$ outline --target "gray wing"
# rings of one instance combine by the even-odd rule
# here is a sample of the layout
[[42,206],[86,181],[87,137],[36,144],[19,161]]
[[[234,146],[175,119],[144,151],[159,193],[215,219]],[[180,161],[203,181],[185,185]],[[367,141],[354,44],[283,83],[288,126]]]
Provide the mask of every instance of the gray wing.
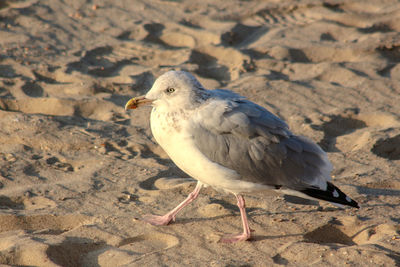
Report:
[[201,106],[192,118],[193,122],[193,135],[196,145],[202,153],[215,162],[238,172],[244,180],[272,186],[282,186],[292,189],[299,190],[310,187],[325,188],[327,179],[329,180],[332,167],[324,151],[312,141],[304,137],[293,135],[284,122],[264,108],[244,99],[214,99],[208,101]]

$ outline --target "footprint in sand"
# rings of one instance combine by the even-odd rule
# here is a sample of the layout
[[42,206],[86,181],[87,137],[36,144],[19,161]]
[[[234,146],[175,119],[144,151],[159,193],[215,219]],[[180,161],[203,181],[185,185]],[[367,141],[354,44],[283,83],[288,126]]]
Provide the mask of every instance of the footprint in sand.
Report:
[[[4,214],[0,214],[0,232],[10,231],[15,230],[40,231],[55,232],[59,233],[67,231],[76,227],[80,225],[91,223],[94,219],[88,216],[78,214],[60,215],[59,216],[46,214],[42,215],[24,215]],[[33,200],[25,201],[29,209],[36,209],[33,207],[37,204],[33,204],[35,199],[40,203],[36,205],[44,206],[55,205],[49,200],[45,200],[42,198],[33,198]]]
[[11,231],[0,234],[0,264],[5,264],[15,266],[94,266],[93,263],[89,264],[84,264],[84,256],[89,252],[105,246],[105,242],[101,241],[95,241],[91,239],[78,237],[66,237],[61,235],[45,234],[38,234],[34,236],[27,232],[23,231]]
[[199,75],[208,78],[219,80],[234,80],[238,78],[242,72],[250,71],[246,67],[250,64],[251,60],[250,56],[246,55],[235,49],[231,48],[227,48],[211,46],[207,46],[191,51],[190,62],[197,65],[199,67],[195,72]]
[[329,120],[325,122],[321,125],[322,130],[324,133],[324,138],[318,143],[324,150],[329,152],[337,150],[336,145],[336,139],[341,136],[349,134],[357,130],[357,129],[361,129],[367,127],[365,122],[356,118],[357,111],[353,110],[349,110],[337,115],[332,115],[328,116]]
[[378,140],[374,145],[371,151],[377,156],[391,160],[400,160],[400,134],[391,138],[381,139]]
[[[222,44],[226,45],[227,46],[240,46],[247,42],[251,42],[252,39],[254,34],[254,38],[256,38],[257,32],[263,27],[259,26],[250,26],[239,23],[237,23],[234,27],[229,30],[229,31],[222,34],[221,37]],[[265,29],[261,31],[265,32],[264,33],[268,30]]]
[[59,266],[49,260],[49,259],[45,251],[50,247],[44,243],[40,240],[31,238],[26,232],[22,231],[9,231],[11,232],[0,233],[0,264],[5,264],[8,266],[12,265],[13,266]]
[[374,141],[374,132],[380,132],[386,129],[396,128],[400,126],[400,122],[392,115],[383,113],[376,113],[372,114],[368,113],[361,113],[355,109],[348,109],[338,114],[328,115],[326,121],[320,126],[314,126],[315,128],[319,128],[324,132],[324,136],[318,144],[326,151],[331,152],[339,150],[345,152],[357,150],[366,147],[374,146],[371,151],[378,156],[391,159],[400,159],[400,150],[397,149],[400,143],[400,134],[391,138],[381,139]]
[[46,163],[51,166],[57,169],[69,172],[73,172],[74,170],[73,166],[70,163],[62,162],[56,157],[54,156],[46,159]]
[[170,168],[169,170],[162,172],[155,176],[147,179],[140,183],[139,184],[139,190],[146,193],[146,194],[140,196],[139,198],[141,202],[148,203],[154,203],[154,196],[158,196],[160,194],[160,190],[172,190],[176,188],[181,188],[188,189],[191,185],[195,184],[195,180],[191,178],[173,177],[164,177],[172,175],[171,169],[173,173],[181,171],[175,167],[176,168]]
[[[89,216],[72,214],[59,216],[51,215],[24,215],[2,214],[0,217],[0,264],[31,266],[79,266],[79,261],[80,255],[90,250],[97,249],[96,244],[92,239],[83,238],[76,238],[64,237],[61,234],[79,226],[94,223],[94,218]],[[52,205],[53,203],[40,198],[32,198],[31,204],[24,202],[29,210],[37,205],[42,206]],[[34,205],[33,200],[37,201]]]
[[[163,177],[164,172],[163,172],[158,175],[147,179],[139,184],[140,189],[143,190],[148,191],[146,192],[157,190],[164,190],[171,189],[192,184],[196,181],[191,178],[169,177]],[[168,170],[167,173],[169,172]]]
[[184,186],[195,183],[195,180],[191,178],[183,178],[170,177],[166,178],[160,178],[155,181],[154,185],[157,189],[162,190],[166,189],[170,189],[178,187]]
[[[93,266],[94,261],[101,266],[120,266],[132,263],[146,256],[166,250],[179,245],[179,240],[174,236],[154,231],[128,238],[121,239],[119,236],[100,231],[91,225],[95,222],[96,218],[83,215],[70,214],[57,216],[53,215],[7,215],[0,215],[0,264],[32,266]],[[93,233],[97,238],[92,238]]]
[[14,100],[15,99],[0,99],[0,109],[8,111],[16,111],[25,113],[30,114],[43,114],[59,116],[70,116],[74,114],[74,101],[65,99],[49,98],[36,97],[34,98],[26,98]]
[[109,247],[88,253],[87,258],[97,259],[98,264],[101,266],[123,266],[131,264],[144,257],[156,253],[164,251],[175,246],[179,245],[179,240],[175,237],[171,235],[158,232],[153,232],[122,240],[116,247]]
[[118,71],[122,66],[132,64],[131,59],[123,59],[115,56],[113,52],[114,48],[110,46],[101,46],[90,50],[82,52],[82,56],[79,61],[73,62],[68,64],[68,69],[65,71],[70,72],[75,70],[93,75],[97,77],[107,77],[116,76]]
[[368,223],[361,220],[354,216],[343,216],[333,220],[305,234],[304,235],[304,241],[321,244],[340,244],[348,246],[370,244],[378,243],[383,240],[389,240],[394,237],[397,237],[400,229],[398,225],[386,223],[377,225],[368,225]]
[[190,35],[182,33],[178,31],[169,31],[165,32],[160,36],[160,40],[164,42],[166,44],[170,46],[179,48],[182,47],[187,47],[191,48],[195,47],[196,43],[196,42],[195,38]]

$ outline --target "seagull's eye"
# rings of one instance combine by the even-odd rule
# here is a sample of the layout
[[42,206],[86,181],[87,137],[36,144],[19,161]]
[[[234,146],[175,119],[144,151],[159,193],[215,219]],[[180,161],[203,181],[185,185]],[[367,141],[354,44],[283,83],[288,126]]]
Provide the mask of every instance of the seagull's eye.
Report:
[[170,87],[166,89],[165,92],[169,94],[173,93],[174,91],[175,93],[175,89]]

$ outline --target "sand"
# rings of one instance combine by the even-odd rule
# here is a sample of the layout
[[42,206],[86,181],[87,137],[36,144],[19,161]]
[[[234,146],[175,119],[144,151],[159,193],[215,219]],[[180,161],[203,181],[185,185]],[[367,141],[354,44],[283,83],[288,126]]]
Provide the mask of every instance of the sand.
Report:
[[[16,1],[0,1],[0,263],[8,265],[43,266],[379,266],[400,266],[400,3],[394,0],[332,1],[301,0],[297,1],[174,1],[46,0]],[[194,181],[178,169],[153,139],[149,127],[149,107],[126,113],[123,108],[126,101],[147,91],[158,76],[171,69],[191,71],[208,88],[229,88],[264,106],[288,122],[293,132],[308,136],[326,150],[334,166],[333,182],[360,203],[361,209],[340,209],[325,203],[316,203],[282,195],[246,195],[250,225],[253,231],[253,241],[222,245],[218,240],[223,234],[241,231],[240,216],[234,197],[206,188],[189,208],[184,209],[173,225],[158,227],[139,221],[145,213],[164,214],[185,198],[194,187]]]

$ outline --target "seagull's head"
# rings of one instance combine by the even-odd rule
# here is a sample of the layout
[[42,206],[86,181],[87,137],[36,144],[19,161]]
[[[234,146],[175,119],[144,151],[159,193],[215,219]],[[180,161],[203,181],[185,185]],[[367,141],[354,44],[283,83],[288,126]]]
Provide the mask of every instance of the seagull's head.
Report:
[[154,106],[165,105],[172,107],[191,108],[200,102],[206,96],[206,91],[195,77],[190,73],[183,71],[169,71],[160,76],[153,85],[146,95],[135,98],[133,98],[127,102],[125,109],[134,109],[143,105],[152,105]]

